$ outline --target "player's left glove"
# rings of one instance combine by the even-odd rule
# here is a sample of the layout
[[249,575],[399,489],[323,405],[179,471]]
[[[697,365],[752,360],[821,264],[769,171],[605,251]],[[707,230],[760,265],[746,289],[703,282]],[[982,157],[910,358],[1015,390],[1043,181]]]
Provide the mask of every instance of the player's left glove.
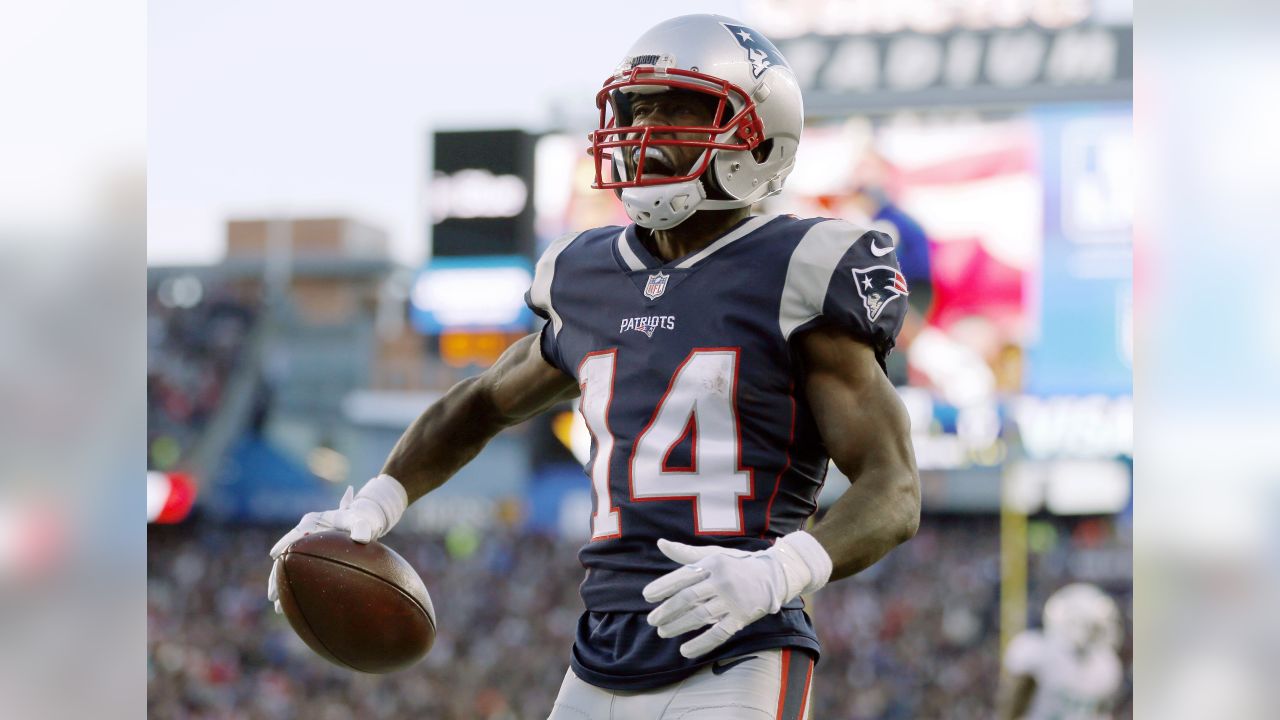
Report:
[[647,602],[666,601],[649,613],[647,620],[663,638],[675,637],[708,625],[713,627],[679,646],[681,654],[689,659],[699,657],[718,647],[752,622],[779,611],[783,605],[799,595],[817,590],[826,584],[832,570],[832,559],[815,538],[802,530],[783,536],[768,550],[750,552],[715,546],[693,546],[661,539],[657,546],[664,555],[684,566],[653,581],[642,590]]

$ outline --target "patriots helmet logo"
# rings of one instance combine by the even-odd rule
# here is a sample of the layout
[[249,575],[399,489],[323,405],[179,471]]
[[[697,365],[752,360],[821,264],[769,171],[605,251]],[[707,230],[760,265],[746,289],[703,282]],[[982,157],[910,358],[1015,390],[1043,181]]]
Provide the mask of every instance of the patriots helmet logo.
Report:
[[765,36],[754,30],[743,26],[726,23],[720,23],[747,53],[747,58],[751,64],[753,76],[758,79],[769,67],[789,67],[779,51]]
[[888,304],[899,297],[909,295],[905,279],[896,268],[886,265],[879,265],[866,268],[854,268],[852,271],[858,293],[862,299],[869,321],[875,322]]

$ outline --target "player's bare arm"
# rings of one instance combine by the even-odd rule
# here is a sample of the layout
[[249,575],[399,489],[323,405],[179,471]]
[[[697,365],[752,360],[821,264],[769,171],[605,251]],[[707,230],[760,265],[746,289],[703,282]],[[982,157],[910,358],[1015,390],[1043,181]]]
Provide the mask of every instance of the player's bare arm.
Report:
[[837,329],[821,328],[802,335],[798,343],[805,366],[805,391],[821,434],[834,463],[853,483],[810,532],[830,554],[833,566],[831,581],[852,575],[874,564],[893,548],[911,538],[918,528],[920,515],[920,489],[905,407],[877,362],[873,349]]
[[575,380],[547,363],[540,354],[538,334],[531,334],[510,346],[495,364],[481,375],[461,381],[418,417],[403,434],[385,462],[382,472],[401,481],[411,502],[440,486],[480,452],[490,439],[504,429],[536,415],[560,401],[577,396],[579,389]]
[[[380,475],[366,483],[357,494],[350,487],[335,510],[307,513],[295,528],[284,535],[269,552],[274,561],[293,543],[310,533],[332,529],[347,531],[356,542],[366,543],[381,537],[397,523],[409,504],[444,483],[477,454],[499,432],[577,394],[578,388],[574,380],[549,364],[541,357],[538,334],[529,335],[512,345],[489,371],[458,383],[414,421],[394,447]],[[282,613],[276,582],[278,563],[274,563],[268,582],[268,599]]]

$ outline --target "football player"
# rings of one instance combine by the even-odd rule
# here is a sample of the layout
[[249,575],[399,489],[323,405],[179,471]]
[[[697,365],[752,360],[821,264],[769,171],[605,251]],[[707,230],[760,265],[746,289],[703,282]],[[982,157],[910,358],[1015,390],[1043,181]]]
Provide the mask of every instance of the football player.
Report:
[[[777,49],[758,31],[730,18],[693,14],[663,22],[640,37],[595,97],[601,125],[591,136],[596,188],[617,193],[633,225],[585,230],[554,240],[537,264],[527,303],[547,321],[541,331],[514,344],[491,369],[454,387],[409,427],[377,476],[333,511],[309,514],[271,550],[274,557],[302,535],[331,527],[347,530],[360,543],[387,533],[409,504],[443,484],[498,432],[575,396],[593,440],[587,471],[594,498],[589,541],[579,554],[587,573],[580,590],[585,607],[551,719],[806,718],[812,668],[821,648],[800,596],[868,567],[915,533],[919,520],[919,486],[905,409],[882,370],[907,308],[907,291],[889,237],[837,220],[752,215],[750,206],[780,190],[794,163],[803,123],[801,95],[793,72]],[[801,529],[815,510],[830,458],[854,483],[811,530]]]
[[1006,648],[999,711],[1000,720],[1094,720],[1111,717],[1110,710],[1124,675],[1117,650],[1122,639],[1122,627],[1119,612],[1113,600],[1094,585],[1075,583],[1060,588],[1046,601],[1043,613],[1043,631],[1028,630],[1017,635]]

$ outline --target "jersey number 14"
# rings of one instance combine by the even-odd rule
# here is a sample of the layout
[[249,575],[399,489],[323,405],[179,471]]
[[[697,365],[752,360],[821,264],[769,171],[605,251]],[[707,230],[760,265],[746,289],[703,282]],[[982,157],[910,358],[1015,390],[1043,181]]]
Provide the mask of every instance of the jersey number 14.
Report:
[[[743,533],[741,502],[753,495],[752,472],[741,465],[741,445],[736,407],[737,348],[695,348],[677,368],[650,421],[635,440],[628,465],[630,501],[692,501],[696,534],[734,535]],[[581,388],[580,410],[597,448],[590,469],[596,509],[592,518],[592,541],[622,536],[620,512],[612,497],[610,478],[615,441],[607,420],[613,391],[617,349],[589,354],[581,363],[578,376]],[[671,469],[665,464],[673,449],[691,436],[691,468]]]

